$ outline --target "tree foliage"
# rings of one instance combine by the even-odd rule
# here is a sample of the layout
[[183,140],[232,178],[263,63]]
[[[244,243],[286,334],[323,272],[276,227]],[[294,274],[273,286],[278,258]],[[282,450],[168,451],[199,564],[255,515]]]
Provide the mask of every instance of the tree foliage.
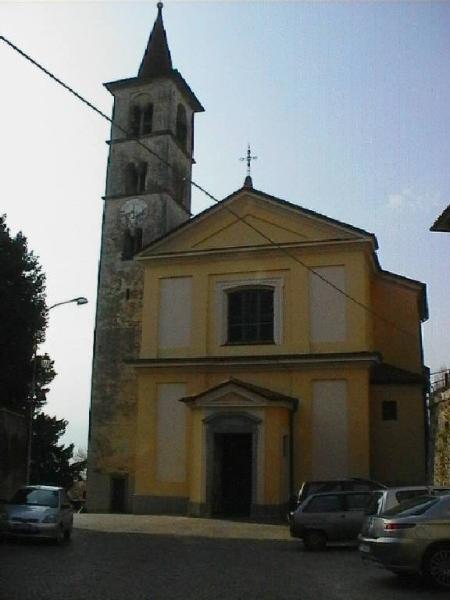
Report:
[[0,366],[0,404],[12,409],[23,410],[27,404],[33,373],[33,353],[38,344],[44,340],[47,317],[45,301],[45,277],[37,259],[28,248],[26,239],[21,232],[12,237],[6,224],[5,216],[0,216]]
[[35,416],[33,430],[32,462],[31,467],[31,483],[46,485],[56,485],[70,488],[74,481],[81,479],[81,473],[86,469],[86,460],[80,460],[72,462],[74,447],[73,443],[67,446],[59,443],[61,437],[66,431],[67,421],[46,415],[41,412]]
[[87,461],[73,458],[74,445],[65,446],[58,441],[66,429],[67,421],[46,415],[41,411],[46,402],[47,386],[55,378],[54,363],[47,354],[37,355],[38,345],[44,341],[47,322],[47,313],[45,293],[45,276],[37,259],[28,248],[26,239],[22,233],[12,236],[6,224],[5,216],[0,216],[0,405],[27,414],[31,404],[35,412],[33,421],[31,479],[32,483],[60,485],[69,488],[85,469]]

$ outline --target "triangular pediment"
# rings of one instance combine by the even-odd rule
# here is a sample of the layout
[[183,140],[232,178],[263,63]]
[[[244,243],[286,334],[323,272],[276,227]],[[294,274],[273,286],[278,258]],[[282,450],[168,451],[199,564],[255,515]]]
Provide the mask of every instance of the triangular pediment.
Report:
[[247,383],[237,379],[230,379],[193,396],[189,396],[181,399],[181,401],[191,406],[198,408],[251,408],[271,406],[275,403],[282,406],[292,409],[296,406],[297,400],[293,398],[266,388]]
[[162,238],[153,242],[139,254],[138,258],[171,254],[212,252],[230,249],[267,247],[273,243],[282,245],[341,242],[365,239],[376,245],[376,240],[372,234],[301,207],[254,190],[243,189],[237,192],[166,235]]

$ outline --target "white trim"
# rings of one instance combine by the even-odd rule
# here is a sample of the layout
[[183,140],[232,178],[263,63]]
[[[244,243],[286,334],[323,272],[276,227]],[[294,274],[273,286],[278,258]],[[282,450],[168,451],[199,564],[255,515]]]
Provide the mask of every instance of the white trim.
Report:
[[[243,190],[233,193],[236,195],[227,198],[218,202],[213,208],[209,207],[194,217],[191,222],[188,221],[185,226],[164,236],[161,240],[155,242],[151,250],[156,248],[160,245],[202,222],[206,219],[215,215],[218,211],[223,209],[227,211],[224,205],[233,204],[244,196],[250,196],[251,198],[260,202],[265,202],[279,209],[288,211],[298,215],[299,213],[304,217],[339,230],[351,235],[351,239],[358,238],[374,243],[370,233],[354,231],[351,225],[336,223],[334,219],[320,214],[314,215],[310,214],[307,210],[300,206],[289,206],[284,199],[273,199],[259,196],[258,194],[252,194],[251,190]],[[230,212],[230,214],[237,220],[238,218]]]
[[280,357],[275,353],[269,358],[259,360],[254,357],[244,357],[246,359],[236,360],[232,357],[226,357],[220,356],[221,360],[216,362],[200,358],[192,359],[181,362],[173,362],[170,360],[161,359],[156,362],[145,362],[145,360],[128,363],[137,368],[160,368],[164,367],[177,368],[183,368],[197,366],[211,367],[215,369],[222,367],[255,365],[270,366],[277,368],[281,365],[305,365],[307,366],[326,363],[330,364],[339,363],[361,363],[363,364],[370,363],[380,364],[380,355],[376,353],[362,357],[322,357],[318,354],[315,358],[288,357],[284,356]]
[[[239,409],[246,408],[265,408],[274,406],[287,408],[289,410],[293,410],[293,404],[287,400],[271,400],[263,396],[257,392],[245,389],[237,383],[231,381],[228,384],[216,389],[202,393],[201,397],[186,402],[192,410],[209,408],[214,409],[234,408]],[[228,396],[235,396],[231,398]]]
[[235,288],[245,287],[250,286],[255,287],[259,286],[272,287],[274,290],[274,315],[273,326],[274,344],[282,344],[282,314],[284,277],[275,278],[263,277],[257,274],[254,278],[248,279],[235,279],[215,283],[215,317],[216,337],[218,345],[225,345],[227,342],[227,311],[226,292]]
[[275,242],[272,244],[260,244],[252,246],[238,246],[221,248],[217,248],[201,250],[185,250],[155,254],[143,255],[137,255],[133,260],[152,260],[176,258],[182,257],[218,255],[222,254],[254,252],[272,250],[278,250],[281,248],[300,248],[318,246],[330,246],[350,244],[366,244],[371,240],[359,239],[333,239],[319,240],[307,242],[293,242],[281,243]]

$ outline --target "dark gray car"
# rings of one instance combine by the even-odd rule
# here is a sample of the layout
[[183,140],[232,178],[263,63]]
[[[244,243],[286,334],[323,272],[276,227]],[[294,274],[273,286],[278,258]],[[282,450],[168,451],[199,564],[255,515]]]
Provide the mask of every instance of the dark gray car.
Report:
[[376,494],[380,494],[380,491],[355,492],[339,492],[316,494],[309,496],[294,512],[290,521],[291,537],[302,538],[306,550],[323,550],[328,542],[356,542],[363,522],[366,516],[366,509]]
[[409,573],[422,574],[439,586],[450,589],[450,495],[437,497],[429,495],[411,499],[404,502],[378,516],[369,517],[365,522],[359,540],[359,550],[363,559],[373,561],[398,574]]

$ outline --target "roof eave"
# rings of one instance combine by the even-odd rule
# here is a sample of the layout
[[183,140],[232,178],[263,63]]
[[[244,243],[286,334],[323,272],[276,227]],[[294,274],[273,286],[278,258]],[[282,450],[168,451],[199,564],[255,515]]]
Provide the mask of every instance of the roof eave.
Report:
[[450,204],[436,220],[433,225],[430,229],[430,231],[437,232],[450,232]]
[[151,248],[155,247],[160,243],[174,235],[184,228],[189,227],[195,222],[197,222],[209,214],[222,208],[222,205],[231,201],[236,197],[243,192],[256,195],[273,202],[304,213],[317,219],[326,221],[331,224],[339,227],[348,229],[361,235],[371,242],[374,251],[378,250],[378,244],[376,236],[374,234],[324,215],[298,205],[283,199],[277,198],[259,190],[251,189],[244,186],[202,211],[189,220],[183,223],[146,245],[135,257],[142,259],[146,257],[145,253]]
[[142,78],[143,77],[137,77],[127,78],[105,83],[103,85],[113,96],[115,91],[126,88],[140,87],[144,84],[152,82],[161,79],[170,79],[176,84],[178,88],[188,96],[192,109],[196,112],[204,112],[204,108],[192,90],[178,70],[174,69],[169,73]]

